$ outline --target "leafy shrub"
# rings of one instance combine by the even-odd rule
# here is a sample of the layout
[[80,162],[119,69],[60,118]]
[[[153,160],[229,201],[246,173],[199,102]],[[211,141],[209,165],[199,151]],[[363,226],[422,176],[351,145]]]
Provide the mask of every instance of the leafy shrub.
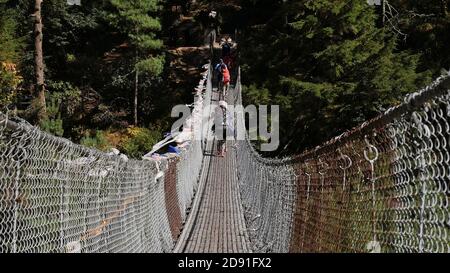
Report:
[[131,127],[126,130],[128,135],[122,143],[120,149],[127,155],[133,158],[140,158],[152,149],[155,144],[160,141],[161,137],[161,132],[157,129],[151,129],[135,127]]
[[82,96],[81,92],[78,88],[73,86],[71,83],[62,81],[50,81],[49,79],[47,87],[48,92],[47,96],[48,96],[50,100],[55,100],[58,105],[58,110],[63,116],[67,118],[72,116],[77,115],[82,103]]
[[82,138],[80,142],[83,146],[95,148],[104,151],[112,147],[108,141],[103,131],[99,130],[95,132],[95,136],[92,137],[88,135]]
[[63,120],[61,119],[61,115],[59,109],[59,101],[55,98],[50,96],[50,100],[51,101],[47,102],[47,119],[43,120],[40,125],[42,130],[43,130],[53,135],[59,136],[63,136],[64,132],[63,125]]
[[22,81],[21,77],[18,73],[16,69],[15,64],[3,62],[0,65],[0,107],[2,108],[8,105],[13,102],[16,92],[17,88]]
[[94,136],[89,135],[89,134],[82,138],[81,144],[88,147],[92,147],[104,151],[114,147],[118,149],[129,157],[139,159],[153,148],[154,145],[161,140],[161,130],[157,127],[152,127],[151,129],[138,127],[130,127],[125,130],[119,131],[96,131]]
[[47,119],[41,122],[40,127],[41,125],[41,129],[53,135],[62,137],[64,133],[63,125],[63,121],[61,118],[58,118],[54,119]]
[[269,105],[271,102],[270,93],[268,89],[266,88],[259,88],[255,85],[253,84],[249,86],[243,86],[243,96],[244,102],[248,104],[263,105]]

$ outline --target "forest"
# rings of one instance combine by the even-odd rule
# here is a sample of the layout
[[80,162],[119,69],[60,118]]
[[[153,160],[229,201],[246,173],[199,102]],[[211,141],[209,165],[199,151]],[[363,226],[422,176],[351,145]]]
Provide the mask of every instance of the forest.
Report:
[[[222,1],[166,0],[0,0],[0,112],[16,115],[54,135],[61,136],[84,145],[104,150],[114,147],[132,157],[139,158],[164,136],[173,121],[170,115],[173,105],[191,103],[193,89],[199,78],[201,67],[208,62],[208,49],[204,46],[211,29],[217,29],[220,34],[231,34],[238,44],[245,104],[280,105],[281,115],[280,133],[282,146],[274,155],[291,155],[315,146],[379,114],[391,106],[399,104],[405,95],[419,90],[450,69],[450,0],[415,1],[411,0],[228,0]],[[207,15],[214,10],[219,14],[213,23]]]

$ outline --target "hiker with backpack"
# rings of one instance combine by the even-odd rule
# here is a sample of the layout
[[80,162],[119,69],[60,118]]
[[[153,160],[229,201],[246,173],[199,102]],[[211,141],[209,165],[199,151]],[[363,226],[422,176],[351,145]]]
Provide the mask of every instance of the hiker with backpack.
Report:
[[230,72],[226,64],[223,64],[221,68],[222,70],[222,78],[223,84],[222,88],[221,97],[222,100],[226,100],[229,87],[230,86],[231,78]]
[[220,59],[220,61],[214,68],[214,72],[216,73],[217,77],[217,87],[219,91],[222,89],[223,74],[222,67],[225,63],[224,63],[223,59]]
[[233,47],[233,43],[231,38],[229,38],[223,42],[222,47],[222,57],[224,61],[225,64],[227,65],[228,69],[232,69],[233,57],[232,51]]
[[223,58],[227,57],[231,55],[231,44],[227,42],[229,41],[224,41],[222,45],[222,58]]

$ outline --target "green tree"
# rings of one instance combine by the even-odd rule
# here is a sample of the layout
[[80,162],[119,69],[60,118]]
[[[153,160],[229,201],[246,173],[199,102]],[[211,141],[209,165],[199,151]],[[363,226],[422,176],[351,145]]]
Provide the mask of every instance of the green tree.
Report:
[[416,52],[422,53],[421,62],[424,67],[431,69],[435,76],[439,75],[442,69],[450,70],[450,52],[448,48],[450,41],[450,15],[448,11],[450,7],[450,0],[420,1],[412,1],[390,0],[389,4],[395,7],[398,11],[398,18],[396,22],[397,27],[408,36],[402,44],[400,44],[401,48],[410,49]]
[[16,12],[12,8],[8,8],[6,4],[8,0],[0,0],[0,61],[7,62],[11,62],[18,63],[22,55],[21,51],[23,50],[23,38],[18,37],[17,34],[18,23],[17,22]]
[[243,73],[252,82],[271,90],[272,102],[282,106],[282,133],[285,137],[282,142],[286,144],[290,152],[299,152],[305,148],[319,144],[323,141],[372,117],[389,106],[398,103],[405,94],[414,91],[428,80],[427,73],[416,73],[420,56],[407,51],[396,50],[397,38],[390,32],[377,26],[377,15],[374,7],[369,6],[365,1],[355,0],[346,1],[342,0],[295,0],[283,3],[277,2],[278,10],[267,18],[265,23],[254,25],[247,29],[243,43]]
[[17,31],[18,26],[17,21],[17,15],[14,9],[7,6],[7,0],[0,0],[0,108],[7,106],[13,102],[17,92],[18,85],[21,83],[22,79],[19,73],[18,69],[22,55],[22,51],[24,47],[24,42],[23,38],[18,36]]
[[127,34],[127,41],[134,52],[134,65],[131,72],[135,74],[134,89],[134,107],[133,111],[134,115],[134,124],[138,125],[138,107],[139,85],[139,78],[141,74],[145,74],[151,77],[157,76],[162,73],[164,65],[164,58],[160,51],[163,46],[162,41],[157,38],[157,34],[161,29],[161,25],[159,20],[156,15],[160,8],[158,0],[137,0],[133,1],[123,0],[111,0],[111,4],[115,7],[116,11],[110,14],[110,20],[121,32]]

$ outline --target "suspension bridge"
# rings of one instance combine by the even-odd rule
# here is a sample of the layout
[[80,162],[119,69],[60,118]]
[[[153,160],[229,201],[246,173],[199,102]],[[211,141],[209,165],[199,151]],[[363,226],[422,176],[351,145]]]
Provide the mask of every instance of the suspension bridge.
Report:
[[[213,88],[211,66],[207,65],[197,88],[192,115],[185,123],[177,143],[181,153],[146,157],[142,160],[132,160],[123,155],[102,152],[77,145],[68,140],[52,136],[19,119],[2,115],[0,119],[0,252],[64,252],[68,253],[111,252],[391,252],[450,252],[450,142],[450,78],[445,75],[426,88],[406,97],[404,103],[388,110],[378,117],[316,148],[294,157],[279,159],[262,158],[249,140],[231,142],[224,158],[214,156],[216,141],[211,136],[210,123],[216,115],[209,106],[217,103],[218,92]],[[240,74],[227,99],[229,104],[242,105]],[[232,118],[236,126],[245,126],[245,114],[237,111]]]

